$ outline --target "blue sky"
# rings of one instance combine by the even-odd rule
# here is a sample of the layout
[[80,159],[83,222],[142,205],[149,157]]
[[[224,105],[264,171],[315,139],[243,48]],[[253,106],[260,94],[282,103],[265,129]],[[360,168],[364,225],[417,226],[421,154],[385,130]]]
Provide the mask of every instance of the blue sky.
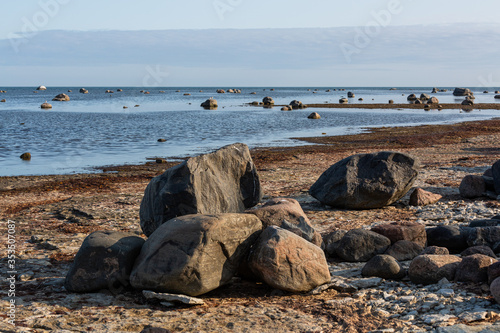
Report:
[[263,85],[286,86],[320,85],[325,86],[368,86],[500,85],[500,72],[497,68],[499,33],[498,15],[500,2],[485,0],[473,4],[460,0],[422,1],[410,0],[336,1],[254,0],[130,1],[24,0],[2,4],[3,17],[0,24],[0,85],[70,85],[103,86],[107,85],[162,86],[232,85],[239,86]]

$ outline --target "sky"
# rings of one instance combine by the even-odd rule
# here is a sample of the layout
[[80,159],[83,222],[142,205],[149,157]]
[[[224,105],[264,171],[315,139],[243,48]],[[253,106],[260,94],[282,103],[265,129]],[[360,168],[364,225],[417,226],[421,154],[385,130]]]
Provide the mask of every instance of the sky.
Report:
[[500,86],[500,72],[496,63],[499,58],[499,21],[500,1],[484,0],[473,4],[462,0],[434,0],[310,1],[282,0],[271,1],[253,0],[206,0],[176,1],[167,0],[135,1],[22,0],[5,2],[2,6],[3,17],[0,23],[0,86],[36,86],[41,84],[56,86],[269,86],[435,86],[439,85]]

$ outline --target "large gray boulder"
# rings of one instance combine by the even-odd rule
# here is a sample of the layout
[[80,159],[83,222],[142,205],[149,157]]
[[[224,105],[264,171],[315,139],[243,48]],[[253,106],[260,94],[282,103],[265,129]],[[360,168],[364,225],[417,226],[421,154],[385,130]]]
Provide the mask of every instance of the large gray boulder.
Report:
[[125,287],[129,285],[129,277],[135,260],[139,254],[145,241],[141,238],[129,233],[104,231],[96,231],[86,237],[75,258],[65,279],[65,289],[71,292],[91,292],[103,289],[107,289],[115,293],[119,292]]
[[289,198],[275,198],[268,201],[261,207],[248,210],[245,212],[256,215],[262,222],[264,229],[270,226],[278,226],[294,233],[320,247],[322,246],[322,238],[320,233],[315,230],[307,216],[305,214],[297,200]]
[[403,197],[411,188],[418,175],[419,164],[417,160],[406,154],[395,152],[380,152],[371,154],[359,154],[346,158],[335,164],[325,171],[308,192],[322,203],[336,208],[351,209],[371,209],[380,208],[391,204]]
[[140,254],[136,261],[130,277],[130,282],[134,288],[196,296],[209,292],[227,283],[234,276],[241,262],[262,231],[262,223],[256,216],[249,214],[220,214],[216,215],[191,215],[175,218],[160,226],[149,238],[144,245]]
[[346,261],[353,262],[366,262],[376,255],[384,253],[391,244],[390,239],[375,232],[361,229],[355,229],[347,232],[339,242],[336,250],[337,256]]
[[441,225],[441,226],[434,227],[426,229],[428,245],[431,246],[445,247],[452,253],[459,253],[463,251],[470,246],[477,245],[479,244],[468,245],[468,236],[472,229],[470,228],[453,225],[449,225],[445,226]]
[[167,170],[163,174],[152,179],[146,189],[140,208],[140,221],[143,232],[148,236],[152,234],[163,223],[178,216],[194,214],[240,213],[260,202],[262,195],[259,177],[248,148],[245,144],[237,143],[221,148],[216,152],[191,158],[184,162]]
[[272,287],[291,292],[307,292],[316,287],[324,284],[330,282],[330,275],[328,265],[323,251],[318,247],[300,237],[295,234],[276,226],[270,226],[263,231],[253,248],[250,257],[250,268],[259,278]]

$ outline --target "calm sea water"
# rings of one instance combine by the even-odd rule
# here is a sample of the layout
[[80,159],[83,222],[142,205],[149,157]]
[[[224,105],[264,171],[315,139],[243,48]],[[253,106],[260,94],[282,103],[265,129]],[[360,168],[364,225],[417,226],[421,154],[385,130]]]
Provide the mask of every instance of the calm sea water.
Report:
[[[386,88],[348,88],[344,91],[325,91],[336,87],[323,87],[277,88],[273,91],[263,87],[242,88],[242,94],[217,94],[215,87],[161,88],[121,87],[124,92],[117,92],[118,87],[87,87],[89,94],[79,94],[79,87],[50,87],[45,91],[34,92],[35,87],[0,87],[8,92],[0,94],[0,99],[6,99],[6,103],[0,103],[0,176],[56,174],[63,174],[95,171],[94,167],[119,164],[133,164],[145,162],[147,158],[160,157],[170,159],[203,153],[234,142],[243,142],[251,147],[266,146],[290,146],[306,144],[289,138],[358,133],[368,127],[450,123],[464,121],[490,119],[499,115],[497,110],[475,110],[469,113],[458,110],[429,111],[417,110],[308,109],[282,113],[279,107],[268,109],[243,105],[252,101],[261,101],[264,96],[272,96],[277,104],[287,104],[295,98],[305,103],[336,103],[350,91],[357,95],[349,103],[386,103],[391,98],[397,103],[406,103],[406,96],[411,93],[431,93],[432,87],[390,89]],[[434,94],[443,103],[459,102],[464,99],[452,96],[452,87],[446,87],[451,91]],[[495,102],[493,93],[483,94],[484,88],[475,88],[476,102]],[[209,97],[217,98],[219,105],[218,110],[205,110],[199,105]],[[66,93],[72,99],[68,102],[51,102],[52,98],[59,93]],[[321,113],[321,120],[308,120],[307,115],[314,111]],[[23,161],[18,157],[25,152],[31,152],[31,162]],[[49,110],[42,110],[39,105],[48,100],[54,107]],[[114,90],[113,94],[104,93],[108,89]],[[167,139],[162,143],[158,142],[159,138]],[[151,93],[147,95],[140,90],[146,90]],[[359,96],[363,98],[363,102],[358,101]]]

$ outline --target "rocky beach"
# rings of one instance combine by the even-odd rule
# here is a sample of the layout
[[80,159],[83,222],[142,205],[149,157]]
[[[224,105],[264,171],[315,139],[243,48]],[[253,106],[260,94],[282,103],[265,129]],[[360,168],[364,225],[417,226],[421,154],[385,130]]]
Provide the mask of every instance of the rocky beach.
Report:
[[[261,281],[248,279],[236,274],[223,286],[197,296],[196,304],[166,303],[146,293],[130,288],[81,293],[67,292],[65,278],[85,238],[94,231],[127,232],[146,239],[141,227],[140,208],[146,188],[152,179],[179,163],[150,163],[102,168],[101,173],[66,175],[0,177],[0,201],[1,239],[6,253],[10,238],[15,240],[15,262],[5,255],[1,259],[3,267],[14,263],[16,279],[10,286],[16,297],[8,297],[9,285],[5,285],[0,305],[3,310],[0,330],[7,332],[138,332],[162,328],[172,332],[481,332],[500,331],[500,307],[492,295],[489,282],[457,281],[454,276],[429,283],[416,282],[405,273],[411,270],[412,259],[399,260],[404,277],[384,278],[366,275],[366,262],[349,262],[325,249],[330,281],[306,292],[290,292]],[[418,224],[427,229],[435,227],[468,227],[472,221],[489,220],[500,214],[500,204],[494,191],[484,191],[473,197],[465,198],[459,186],[467,175],[481,176],[499,160],[500,119],[456,124],[374,128],[362,134],[302,139],[312,144],[308,146],[252,149],[250,153],[259,176],[264,202],[272,199],[287,198],[296,200],[314,228],[326,245],[329,236],[341,231],[362,230],[367,231],[393,222]],[[381,151],[394,151],[417,158],[421,167],[411,187],[402,198],[383,207],[360,210],[325,206],[309,194],[310,188],[331,165],[356,154],[373,154]],[[409,205],[410,195],[416,187],[440,196],[439,201],[420,206]],[[9,311],[11,299],[15,299],[15,327],[9,324]],[[462,261],[467,256],[460,251],[453,256]]]

